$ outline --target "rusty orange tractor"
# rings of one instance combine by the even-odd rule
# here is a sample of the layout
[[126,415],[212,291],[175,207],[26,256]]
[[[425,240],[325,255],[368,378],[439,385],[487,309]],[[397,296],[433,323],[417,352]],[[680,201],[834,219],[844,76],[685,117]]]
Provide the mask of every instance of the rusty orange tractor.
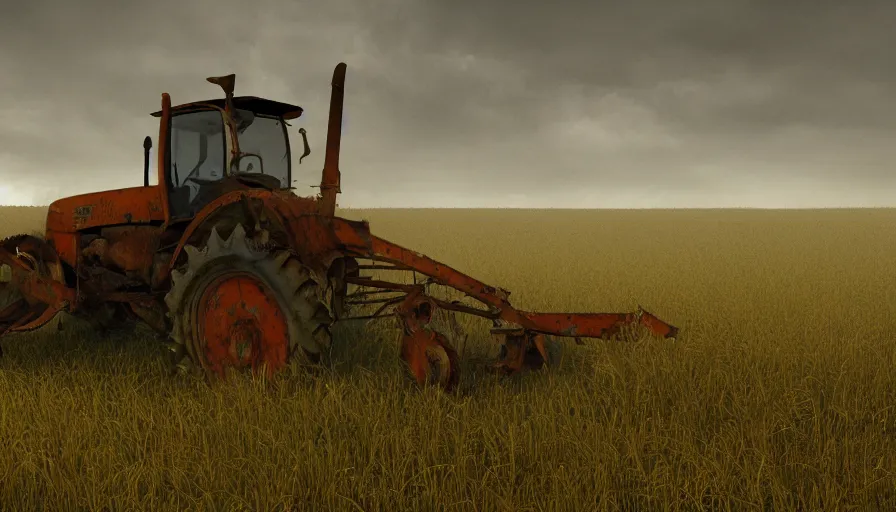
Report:
[[[401,353],[416,380],[452,388],[458,380],[458,357],[447,338],[433,329],[431,321],[437,308],[492,319],[494,338],[503,345],[496,369],[508,373],[542,365],[547,358],[544,334],[565,337],[605,337],[630,324],[640,324],[659,336],[673,338],[678,330],[638,307],[637,313],[533,313],[515,309],[508,301],[508,292],[479,281],[433,259],[370,234],[369,224],[335,217],[336,197],[340,190],[339,159],[346,66],[342,62],[334,70],[321,189],[316,197],[299,197],[291,191],[292,167],[287,122],[302,115],[301,107],[251,96],[234,96],[235,75],[207,79],[223,89],[225,98],[172,106],[168,93],[162,95],[157,154],[158,185],[149,185],[151,138],[144,140],[144,186],[80,195],[57,200],[49,206],[45,238],[23,235],[0,241],[0,336],[36,329],[63,311],[104,327],[114,320],[139,319],[166,336],[178,367],[202,369],[210,376],[245,367],[271,374],[296,356],[315,362],[330,344],[333,324],[355,318],[398,317],[402,328]],[[425,276],[422,282],[387,280],[364,273],[383,268]],[[433,284],[455,289],[479,305],[441,299],[428,292]],[[374,313],[362,316],[349,314],[351,303],[380,305]],[[299,130],[304,142],[304,158],[310,151],[304,129]]]

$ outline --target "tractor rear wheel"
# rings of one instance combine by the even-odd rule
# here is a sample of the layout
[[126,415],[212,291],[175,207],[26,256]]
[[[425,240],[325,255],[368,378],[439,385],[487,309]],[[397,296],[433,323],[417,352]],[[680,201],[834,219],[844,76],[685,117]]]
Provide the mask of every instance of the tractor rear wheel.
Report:
[[333,322],[331,296],[326,280],[322,283],[288,251],[271,252],[259,248],[248,238],[242,225],[237,224],[229,238],[223,241],[214,227],[205,247],[185,246],[187,263],[172,273],[172,286],[165,299],[172,322],[173,349],[180,368],[186,370],[195,365],[210,373],[224,377],[228,370],[248,368],[270,375],[285,366],[292,355],[298,353],[310,362],[316,362],[331,342],[329,327]]

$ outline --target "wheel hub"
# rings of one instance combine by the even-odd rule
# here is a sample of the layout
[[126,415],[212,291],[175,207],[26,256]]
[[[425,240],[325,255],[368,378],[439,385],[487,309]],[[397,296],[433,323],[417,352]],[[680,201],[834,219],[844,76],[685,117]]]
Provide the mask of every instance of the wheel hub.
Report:
[[229,353],[232,360],[237,362],[239,367],[243,367],[251,364],[254,356],[258,351],[260,343],[258,338],[258,334],[260,330],[253,318],[246,320],[239,320],[234,323],[231,329],[230,336],[230,348]]
[[255,276],[244,272],[229,272],[214,279],[205,289],[198,302],[198,335],[196,339],[202,345],[197,352],[204,354],[209,369],[223,376],[227,367],[238,368],[251,367],[254,371],[264,367],[269,375],[286,365],[289,346],[289,329],[287,319],[273,291]]

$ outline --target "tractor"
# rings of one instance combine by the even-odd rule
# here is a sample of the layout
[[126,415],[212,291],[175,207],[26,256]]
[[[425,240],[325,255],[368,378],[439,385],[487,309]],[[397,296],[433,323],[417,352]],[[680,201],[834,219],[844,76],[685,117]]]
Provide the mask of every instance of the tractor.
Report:
[[[401,354],[413,378],[421,385],[431,383],[451,391],[459,379],[458,353],[446,337],[432,326],[433,314],[439,309],[491,319],[493,339],[502,346],[494,370],[507,374],[542,366],[548,358],[544,337],[605,338],[630,325],[640,325],[658,337],[674,338],[679,330],[639,307],[634,313],[534,313],[513,308],[508,291],[485,284],[427,256],[372,235],[368,223],[336,217],[336,197],[341,192],[339,163],[346,64],[339,63],[333,74],[324,162],[318,195],[303,198],[294,193],[288,123],[304,113],[301,107],[253,96],[234,96],[235,75],[207,78],[222,89],[225,97],[173,106],[167,93],[162,94],[157,145],[157,184],[150,185],[150,137],[144,140],[144,186],[84,194],[57,200],[48,207],[45,236],[18,235],[0,241],[0,339],[43,326],[61,312],[88,320],[101,328],[118,321],[141,320],[165,339],[176,367],[215,377],[242,370],[272,375],[297,357],[313,365],[329,349],[334,323],[355,318],[397,318],[400,325]],[[431,285],[447,286],[477,304],[442,299],[429,292]],[[415,282],[382,279],[365,273],[378,268],[413,274]],[[351,315],[352,303],[379,303],[376,312],[365,316]],[[305,131],[299,129],[305,149],[298,162],[311,152]]]

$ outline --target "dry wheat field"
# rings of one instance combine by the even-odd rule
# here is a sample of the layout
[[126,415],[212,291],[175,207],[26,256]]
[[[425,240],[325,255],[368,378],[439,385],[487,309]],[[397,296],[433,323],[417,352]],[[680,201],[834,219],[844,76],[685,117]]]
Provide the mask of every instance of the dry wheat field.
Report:
[[[369,219],[376,234],[428,254],[485,281],[511,290],[515,305],[538,310],[629,311],[639,304],[683,328],[679,340],[562,341],[558,364],[537,372],[505,379],[487,373],[488,326],[464,320],[469,336],[461,348],[465,371],[456,396],[414,387],[399,364],[395,330],[385,323],[337,328],[332,354],[318,369],[292,368],[269,383],[247,377],[211,386],[189,377],[172,375],[158,339],[143,329],[98,337],[76,323],[6,339],[0,368],[0,510],[329,510],[512,511],[539,510],[896,510],[896,209],[806,211],[728,210],[609,211],[461,210],[382,210],[341,212],[347,217]],[[45,209],[0,209],[0,235],[40,230]]]

